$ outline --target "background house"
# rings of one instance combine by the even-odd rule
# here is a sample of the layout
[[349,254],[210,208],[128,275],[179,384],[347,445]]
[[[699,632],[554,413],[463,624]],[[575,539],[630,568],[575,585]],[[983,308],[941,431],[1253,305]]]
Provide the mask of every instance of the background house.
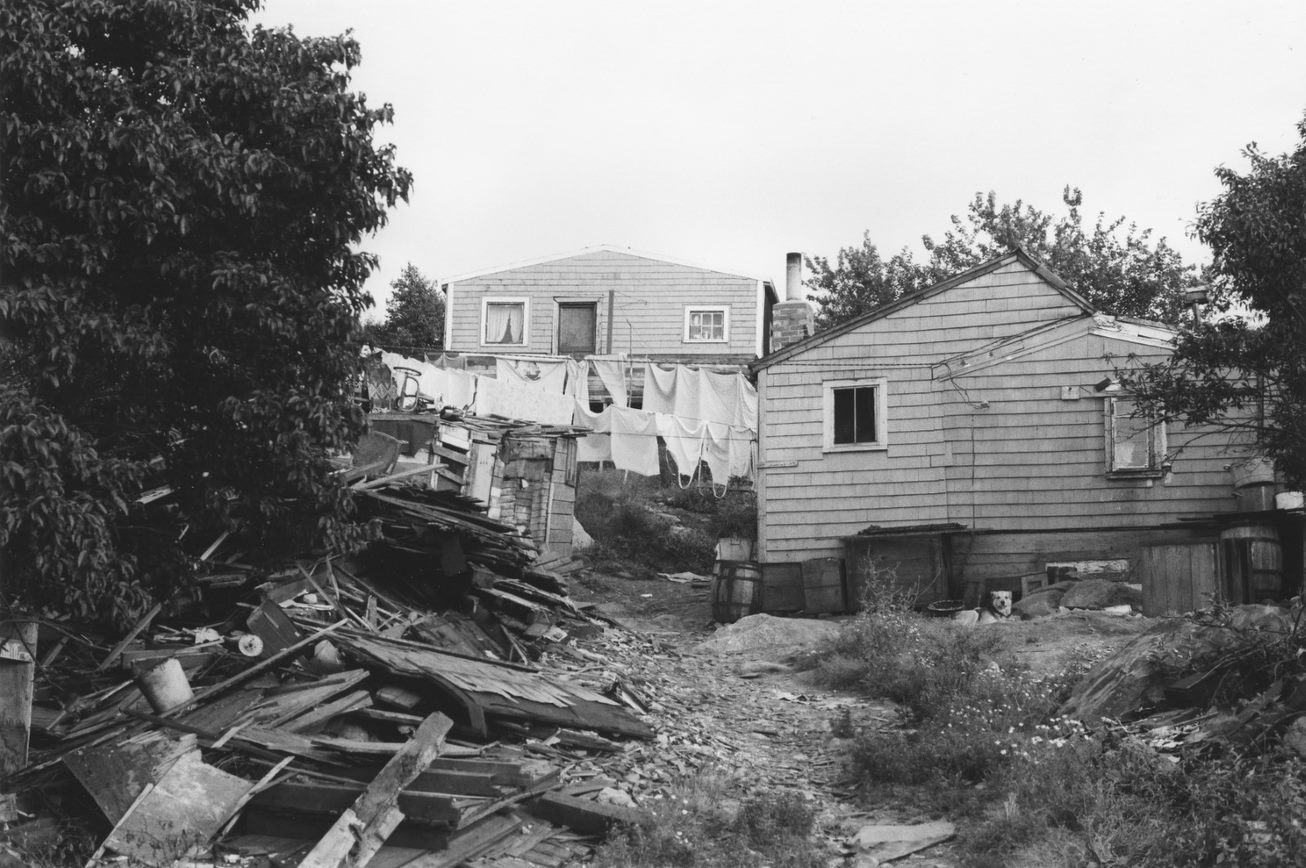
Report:
[[774,285],[763,279],[697,266],[620,248],[600,246],[565,255],[460,276],[441,283],[446,296],[446,351],[470,354],[559,355],[585,356],[626,354],[633,357],[701,364],[746,363],[769,351],[768,333],[771,310],[777,299]]
[[755,365],[759,397],[759,559],[772,562],[847,555],[851,576],[872,556],[927,590],[926,601],[989,588],[1020,588],[1019,576],[1043,571],[1048,562],[1119,558],[1135,563],[1143,546],[1218,534],[1211,523],[1185,521],[1237,509],[1225,467],[1238,456],[1229,436],[1212,431],[1150,425],[1133,417],[1132,403],[1111,381],[1114,364],[1130,354],[1156,358],[1168,353],[1172,333],[1162,326],[1099,315],[1043,265],[1016,251],[825,332],[783,347]]

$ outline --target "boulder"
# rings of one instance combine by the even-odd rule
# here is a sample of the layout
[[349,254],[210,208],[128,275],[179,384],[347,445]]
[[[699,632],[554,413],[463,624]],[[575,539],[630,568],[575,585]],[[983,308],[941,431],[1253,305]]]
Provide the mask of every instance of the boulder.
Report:
[[1027,595],[1013,605],[1013,612],[1021,618],[1028,619],[1056,614],[1063,598],[1067,592],[1061,588],[1049,587]]
[[1066,591],[1059,604],[1065,608],[1096,609],[1104,609],[1111,606],[1128,605],[1142,607],[1142,592],[1130,585],[1101,579],[1090,579],[1075,583],[1073,587]]
[[572,545],[574,550],[582,550],[590,548],[594,544],[594,540],[584,527],[579,520],[573,517],[572,540]]
[[831,640],[840,633],[840,626],[835,622],[802,618],[782,618],[764,614],[755,614],[742,618],[734,623],[718,629],[711,637],[695,646],[696,651],[712,653],[726,653],[757,650],[768,648],[812,645]]

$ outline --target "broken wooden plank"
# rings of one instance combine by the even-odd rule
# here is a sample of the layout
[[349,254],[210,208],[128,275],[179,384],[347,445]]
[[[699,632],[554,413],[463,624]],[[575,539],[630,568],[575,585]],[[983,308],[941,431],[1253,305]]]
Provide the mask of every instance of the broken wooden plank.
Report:
[[527,810],[545,820],[568,827],[581,834],[603,836],[616,826],[645,824],[652,820],[651,815],[642,810],[624,807],[583,799],[554,792],[548,792],[524,804]]
[[38,624],[34,621],[0,620],[0,781],[27,765],[31,722],[31,711],[34,694],[34,676],[38,634]]
[[[276,785],[255,796],[251,803],[260,807],[298,813],[339,815],[350,808],[362,795],[366,787],[365,783],[348,784],[317,781],[291,780]],[[410,784],[396,794],[396,804],[406,820],[422,825],[457,828],[483,804],[485,798],[458,795],[440,792],[425,792],[414,790]]]
[[142,865],[170,868],[191,847],[208,843],[239,808],[254,784],[202,762],[198,750],[179,758],[152,788],[147,788],[143,795],[124,816],[101,845]]
[[[340,868],[348,859],[361,853],[370,855],[390,834],[400,791],[420,773],[439,753],[454,722],[437,711],[425,720],[404,748],[392,758],[318,843],[300,864],[300,868]],[[350,863],[354,868],[361,868],[366,862],[354,861]]]
[[162,603],[156,603],[111,650],[101,663],[96,667],[95,672],[103,672],[115,663],[124,650],[146,629],[162,609]]
[[496,814],[486,818],[452,836],[446,849],[442,852],[424,854],[407,863],[406,868],[454,868],[480,856],[509,837],[520,832],[524,822],[511,814]]
[[357,690],[295,717],[282,724],[282,728],[293,733],[304,733],[322,725],[336,716],[370,706],[372,702],[371,696],[367,690]]
[[196,737],[189,733],[175,740],[157,732],[148,732],[119,742],[78,749],[63,758],[63,763],[95,801],[111,824],[117,824],[147,785],[156,784],[179,757],[195,750]]

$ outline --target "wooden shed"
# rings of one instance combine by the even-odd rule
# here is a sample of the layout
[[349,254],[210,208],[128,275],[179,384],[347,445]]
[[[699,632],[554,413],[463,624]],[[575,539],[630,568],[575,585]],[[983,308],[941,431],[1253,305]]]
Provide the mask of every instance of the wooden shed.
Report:
[[401,439],[401,455],[395,471],[430,467],[429,484],[438,489],[459,491],[484,503],[490,517],[522,529],[532,537],[544,559],[571,554],[577,475],[576,438],[582,433],[579,429],[495,418],[446,414],[376,413],[369,415],[370,429]]
[[[1227,467],[1243,447],[1224,432],[1161,424],[1140,417],[1112,375],[1128,356],[1159,360],[1172,351],[1174,333],[1164,325],[1100,314],[1038,261],[1017,250],[846,323],[782,348],[754,364],[759,394],[759,559],[771,562],[844,555],[849,540],[873,525],[878,548],[890,547],[939,594],[934,574],[941,573],[949,596],[960,596],[968,582],[1019,588],[1019,577],[1074,554],[1139,561],[1143,546],[1193,538],[1180,520],[1235,509]],[[912,532],[921,526],[940,526],[934,531]]]

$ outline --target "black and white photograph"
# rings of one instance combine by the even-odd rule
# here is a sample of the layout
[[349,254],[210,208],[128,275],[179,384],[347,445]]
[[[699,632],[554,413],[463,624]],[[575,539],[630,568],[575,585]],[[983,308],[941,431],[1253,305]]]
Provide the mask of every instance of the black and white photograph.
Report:
[[1300,1],[751,0],[0,0],[0,868],[1273,868],[1306,865],[1306,8]]

